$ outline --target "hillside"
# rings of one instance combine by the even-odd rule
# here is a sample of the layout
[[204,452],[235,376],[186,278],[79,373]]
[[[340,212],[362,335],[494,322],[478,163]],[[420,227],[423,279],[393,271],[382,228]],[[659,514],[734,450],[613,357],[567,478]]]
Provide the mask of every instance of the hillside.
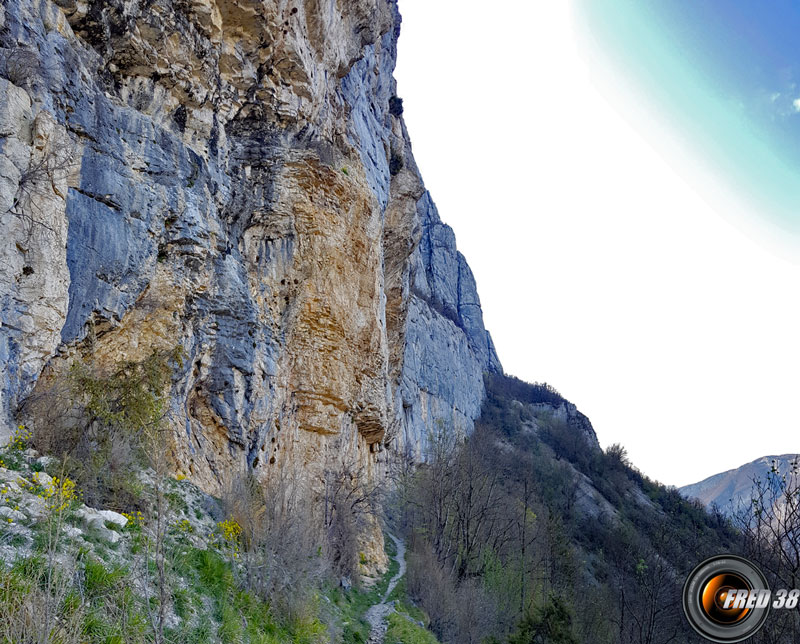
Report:
[[785,454],[783,455],[765,456],[739,467],[709,477],[699,482],[681,487],[679,491],[688,499],[697,499],[710,509],[714,505],[724,512],[731,513],[738,509],[742,503],[746,504],[750,502],[754,480],[763,478],[775,468],[782,473],[790,471],[790,463],[796,461],[798,454]]
[[404,543],[391,535],[387,542],[388,571],[367,584],[332,578],[328,553],[309,540],[307,518],[274,510],[275,495],[250,485],[220,499],[209,496],[185,479],[163,478],[151,470],[136,472],[141,509],[123,513],[87,506],[82,489],[63,474],[65,465],[28,447],[29,433],[18,429],[11,443],[0,451],[0,642],[11,644],[26,642],[69,644],[103,643],[238,644],[361,644],[365,642],[402,641],[438,644],[426,627],[427,616],[406,599],[405,591],[395,588],[405,575]]
[[441,437],[430,463],[409,477],[402,487],[402,522],[410,545],[408,587],[411,594],[430,615],[433,631],[446,642],[533,642],[640,643],[700,642],[680,614],[680,590],[689,571],[708,555],[741,548],[739,535],[723,516],[708,514],[700,504],[685,500],[677,491],[653,482],[629,464],[622,447],[600,450],[589,420],[552,388],[497,375],[487,377],[487,397],[474,434],[461,446]]

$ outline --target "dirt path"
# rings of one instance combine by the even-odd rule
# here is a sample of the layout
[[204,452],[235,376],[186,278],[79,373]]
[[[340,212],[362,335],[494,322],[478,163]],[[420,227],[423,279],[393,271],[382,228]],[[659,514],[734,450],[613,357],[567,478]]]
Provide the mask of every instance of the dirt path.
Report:
[[382,598],[380,603],[372,605],[365,614],[365,618],[371,627],[370,635],[367,644],[383,644],[385,635],[387,629],[386,618],[394,609],[391,605],[386,603],[389,596],[396,586],[400,579],[404,576],[406,571],[405,554],[405,545],[403,541],[392,534],[388,534],[396,546],[396,553],[395,558],[399,565],[399,569],[389,582],[387,589]]

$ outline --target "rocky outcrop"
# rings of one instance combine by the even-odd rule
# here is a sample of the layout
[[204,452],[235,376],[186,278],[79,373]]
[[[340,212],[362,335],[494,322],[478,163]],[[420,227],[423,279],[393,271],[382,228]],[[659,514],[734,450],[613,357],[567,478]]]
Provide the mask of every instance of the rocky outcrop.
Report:
[[416,460],[424,456],[426,443],[431,435],[443,430],[467,433],[472,429],[473,420],[479,416],[483,399],[483,373],[502,371],[491,338],[485,329],[474,277],[465,259],[457,250],[453,230],[441,222],[436,207],[429,194],[425,193],[418,203],[418,214],[423,230],[421,239],[410,260],[410,290],[400,392],[402,404],[402,433],[398,441],[398,450],[411,454]]
[[0,60],[0,210],[6,240],[0,270],[1,413],[6,434],[24,398],[57,382],[76,358],[107,368],[121,360],[141,360],[153,350],[182,347],[185,358],[171,389],[172,463],[210,493],[222,489],[236,472],[249,471],[262,478],[291,468],[320,497],[330,470],[370,482],[381,476],[389,453],[423,457],[425,438],[436,426],[469,432],[483,399],[483,373],[501,369],[482,319],[474,278],[456,247],[452,230],[441,221],[416,169],[392,75],[400,20],[396,5],[385,0],[273,0],[133,0],[3,0]]

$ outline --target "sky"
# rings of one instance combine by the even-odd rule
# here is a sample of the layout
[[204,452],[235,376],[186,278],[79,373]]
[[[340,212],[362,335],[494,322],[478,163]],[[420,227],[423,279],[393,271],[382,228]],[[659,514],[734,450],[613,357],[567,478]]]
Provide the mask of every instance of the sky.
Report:
[[779,0],[770,4],[718,1],[579,0],[548,2],[453,0],[399,0],[403,19],[396,76],[416,160],[444,221],[454,227],[458,245],[475,273],[486,323],[506,372],[529,381],[549,382],[590,417],[602,446],[623,443],[633,463],[649,476],[669,485],[685,485],[766,455],[800,452],[800,223],[800,40],[800,9]]

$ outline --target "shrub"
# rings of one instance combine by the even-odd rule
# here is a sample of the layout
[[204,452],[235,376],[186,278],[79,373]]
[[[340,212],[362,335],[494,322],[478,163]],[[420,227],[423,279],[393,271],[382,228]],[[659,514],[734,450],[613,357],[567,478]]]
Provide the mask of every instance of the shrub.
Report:
[[153,458],[164,458],[163,442],[164,418],[167,410],[168,390],[173,370],[182,361],[182,350],[178,347],[170,351],[155,351],[141,362],[122,361],[109,372],[75,361],[67,376],[66,382],[58,382],[25,403],[25,412],[37,418],[32,442],[38,450],[61,458],[71,477],[81,489],[88,504],[124,509],[143,509],[141,495],[142,489],[136,474],[143,466],[154,465]]
[[535,609],[526,615],[519,625],[515,633],[510,636],[508,640],[509,644],[578,644],[578,639],[572,634],[572,615],[566,603],[560,598],[556,596],[551,596],[545,605]]
[[393,613],[388,616],[388,626],[384,642],[401,642],[404,644],[438,644],[438,641],[433,634],[423,627],[412,621],[410,617],[397,613]]
[[284,471],[284,476],[263,482],[257,480],[248,472],[234,479],[223,500],[223,505],[227,518],[217,525],[225,548],[239,563],[237,569],[241,586],[272,606],[290,620],[298,620],[305,617],[327,569],[315,538],[320,532],[306,510],[304,485],[300,477],[294,478]]
[[40,57],[36,51],[17,46],[8,49],[4,49],[2,55],[0,55],[0,74],[15,85],[23,87],[41,72]]
[[389,111],[393,116],[400,117],[403,113],[403,100],[396,96],[392,96],[389,100]]
[[485,375],[485,383],[488,394],[504,400],[517,400],[524,403],[533,404],[545,403],[557,406],[567,400],[553,387],[545,383],[528,383],[516,377],[494,373]]

